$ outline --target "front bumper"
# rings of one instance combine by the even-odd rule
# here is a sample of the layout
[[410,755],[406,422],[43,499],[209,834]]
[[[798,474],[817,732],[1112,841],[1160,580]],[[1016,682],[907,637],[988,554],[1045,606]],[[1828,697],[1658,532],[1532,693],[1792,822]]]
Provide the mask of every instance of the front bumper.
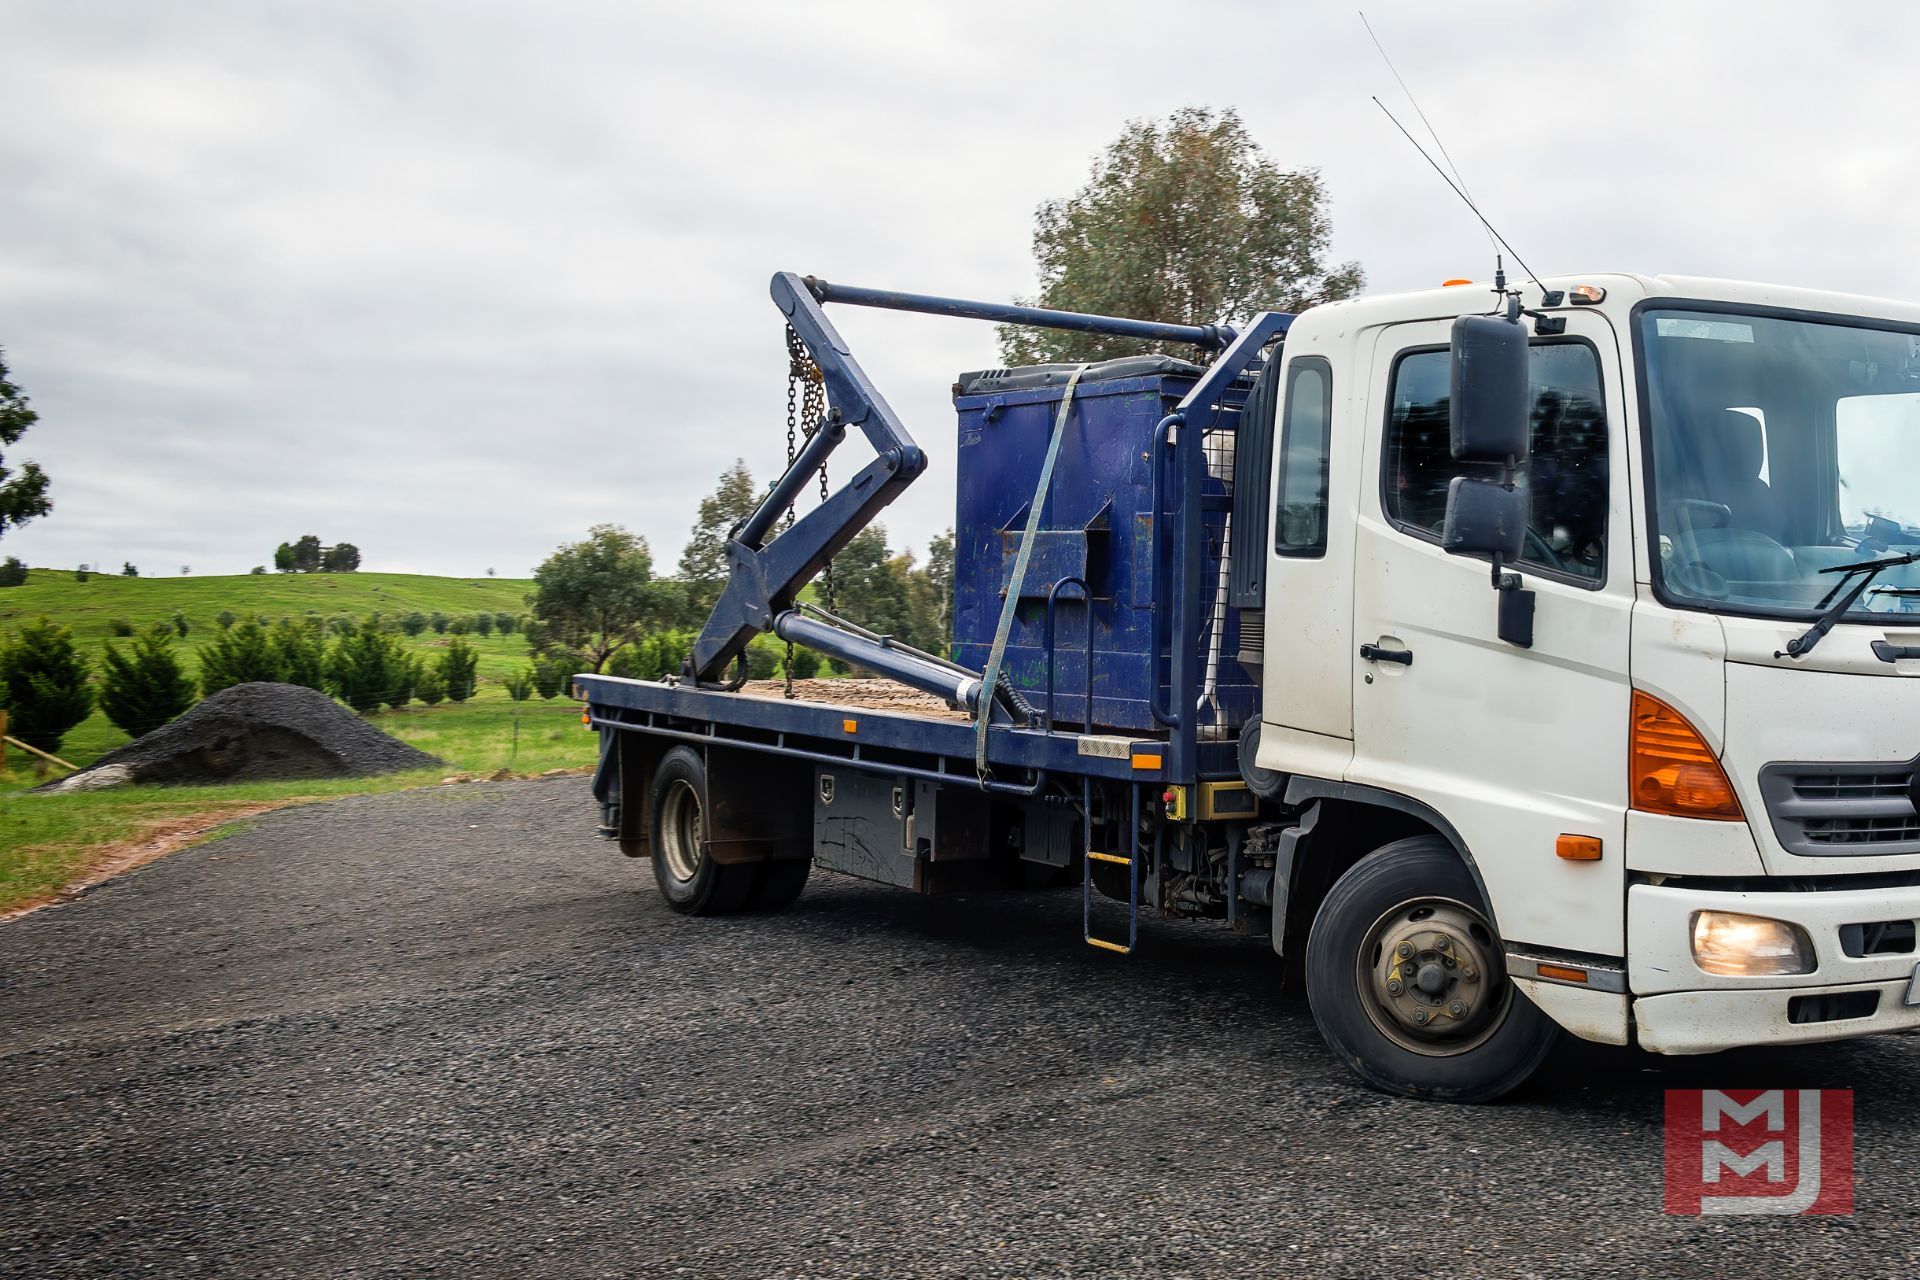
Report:
[[[1670,886],[1634,885],[1628,893],[1628,983],[1639,1044],[1650,1051],[1672,1054],[1701,1053],[1742,1046],[1827,1041],[1920,1027],[1920,1005],[1907,1004],[1920,954],[1911,951],[1849,956],[1841,932],[1845,926],[1920,919],[1920,887],[1838,891],[1744,892],[1699,890]],[[1817,964],[1812,972],[1795,976],[1734,977],[1704,973],[1695,963],[1690,950],[1693,914],[1709,909],[1743,913],[1798,924],[1812,940]]]
[[[1822,1042],[1920,1028],[1920,1007],[1902,1004],[1910,983],[1904,978],[1895,983],[1792,989],[1681,992],[1637,998],[1633,1003],[1639,1046],[1652,1052],[1677,1055],[1707,1053],[1741,1046]],[[1857,993],[1877,993],[1878,1001],[1870,1015],[1811,1022],[1792,1022],[1790,1004],[1795,997]]]

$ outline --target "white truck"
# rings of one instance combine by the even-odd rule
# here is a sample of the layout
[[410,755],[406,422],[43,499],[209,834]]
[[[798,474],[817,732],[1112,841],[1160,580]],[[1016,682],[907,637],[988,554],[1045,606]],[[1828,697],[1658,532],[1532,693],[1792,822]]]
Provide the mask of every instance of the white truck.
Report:
[[[916,654],[798,600],[839,534],[790,545],[793,573],[773,574],[771,520],[736,532],[744,607],[709,635],[770,631],[936,693],[964,714],[944,718],[763,697],[716,685],[733,653],[711,644],[665,684],[578,677],[602,743],[603,833],[651,860],[662,891],[682,911],[781,906],[817,864],[929,892],[1008,868],[1077,870],[1087,896],[1086,937],[1121,952],[1137,940],[1100,937],[1094,894],[1271,935],[1334,1052],[1373,1086],[1417,1097],[1484,1101],[1524,1082],[1559,1032],[1674,1055],[1920,1027],[1920,305],[1698,278],[1596,274],[1488,290],[1465,285],[1339,302],[1221,334],[1208,371],[1161,370],[1145,433],[1098,414],[1099,369],[963,384],[959,612],[1000,624],[955,637],[953,661]],[[783,278],[774,295],[814,356],[838,424],[859,425],[885,456],[864,377],[818,309],[829,301],[990,316],[1016,311]],[[1030,458],[1018,485],[979,462],[988,489],[1020,491],[970,539],[967,434],[976,429],[1000,457]],[[781,511],[825,456],[804,451],[768,500]],[[1061,461],[1057,472],[1014,434],[1024,411]],[[1131,667],[1127,628],[1145,617],[1154,645]],[[879,506],[820,519],[857,528]],[[1230,706],[1236,659],[1252,695]]]

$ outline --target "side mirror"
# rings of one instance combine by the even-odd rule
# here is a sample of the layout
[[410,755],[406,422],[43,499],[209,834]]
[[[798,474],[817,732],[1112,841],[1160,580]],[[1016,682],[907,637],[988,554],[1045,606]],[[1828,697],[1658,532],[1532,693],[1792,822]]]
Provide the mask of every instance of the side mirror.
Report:
[[1520,489],[1510,489],[1494,481],[1461,476],[1450,482],[1441,539],[1442,550],[1454,555],[1493,556],[1505,560],[1517,559],[1523,550],[1528,514],[1526,495]]
[[1492,579],[1499,596],[1497,633],[1500,639],[1523,649],[1532,647],[1535,593],[1523,589],[1518,574],[1502,572],[1502,561],[1517,559],[1524,548],[1529,508],[1523,491],[1510,487],[1514,468],[1525,462],[1531,441],[1528,333],[1522,325],[1500,316],[1470,315],[1457,318],[1451,332],[1450,446],[1453,457],[1460,462],[1500,465],[1505,483],[1463,476],[1451,480],[1442,535],[1442,549],[1451,554],[1491,557]]
[[1535,593],[1522,589],[1519,575],[1500,571],[1501,561],[1517,559],[1523,550],[1528,518],[1528,504],[1524,491],[1483,479],[1456,477],[1451,481],[1441,539],[1442,549],[1450,554],[1492,557],[1493,583],[1498,593],[1497,637],[1520,648],[1533,647]]
[[1450,350],[1451,391],[1450,402],[1450,445],[1454,459],[1469,462],[1502,463],[1524,461],[1529,448],[1530,415],[1528,335],[1524,326],[1496,316],[1468,315],[1457,318],[1452,326]]

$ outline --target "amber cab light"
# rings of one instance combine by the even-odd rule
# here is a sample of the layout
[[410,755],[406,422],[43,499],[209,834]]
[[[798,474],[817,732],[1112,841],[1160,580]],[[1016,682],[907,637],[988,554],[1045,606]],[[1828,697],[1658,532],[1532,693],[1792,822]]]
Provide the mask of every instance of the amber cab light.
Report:
[[1537,965],[1537,973],[1542,977],[1567,982],[1586,984],[1590,981],[1586,969],[1575,967],[1551,964],[1543,962]]
[[1677,711],[1653,696],[1636,690],[1632,698],[1629,771],[1631,807],[1639,811],[1685,817],[1720,820],[1743,820],[1743,813],[1722,765],[1695,728]]
[[1563,860],[1576,861],[1599,861],[1603,855],[1603,841],[1598,837],[1567,833],[1562,833],[1556,839],[1556,855]]

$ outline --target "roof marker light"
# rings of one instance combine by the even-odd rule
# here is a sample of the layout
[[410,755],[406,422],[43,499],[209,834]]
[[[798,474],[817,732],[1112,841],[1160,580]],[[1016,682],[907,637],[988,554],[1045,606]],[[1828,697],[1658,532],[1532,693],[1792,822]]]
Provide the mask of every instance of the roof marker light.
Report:
[[1568,291],[1569,301],[1572,305],[1596,305],[1605,299],[1606,291],[1603,287],[1591,284],[1580,284],[1574,286]]

